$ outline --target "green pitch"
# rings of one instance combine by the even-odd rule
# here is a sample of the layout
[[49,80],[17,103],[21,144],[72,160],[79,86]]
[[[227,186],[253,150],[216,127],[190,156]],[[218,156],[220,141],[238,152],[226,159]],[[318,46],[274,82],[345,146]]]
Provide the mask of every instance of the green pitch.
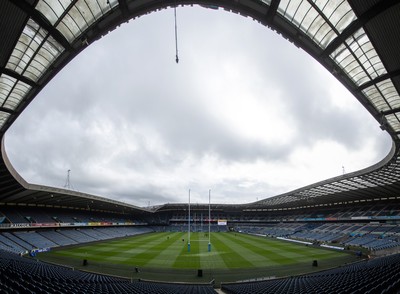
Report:
[[313,260],[326,261],[333,264],[336,259],[349,258],[349,254],[335,251],[309,247],[279,240],[236,233],[211,233],[211,251],[208,251],[208,235],[204,233],[192,233],[190,243],[190,253],[187,246],[188,233],[153,233],[132,237],[52,251],[41,255],[47,259],[52,257],[80,263],[86,258],[90,263],[97,262],[101,264],[115,264],[144,268],[187,269],[234,269],[261,268],[286,265],[292,265],[304,263],[310,265]]

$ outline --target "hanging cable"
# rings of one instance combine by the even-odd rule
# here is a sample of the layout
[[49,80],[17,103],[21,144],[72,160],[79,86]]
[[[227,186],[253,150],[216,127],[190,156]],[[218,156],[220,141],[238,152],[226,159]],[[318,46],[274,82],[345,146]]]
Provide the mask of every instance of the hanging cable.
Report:
[[179,61],[178,52],[178,47],[177,30],[177,21],[176,8],[176,4],[174,7],[174,11],[175,27],[175,37],[176,53],[176,63],[180,62]]

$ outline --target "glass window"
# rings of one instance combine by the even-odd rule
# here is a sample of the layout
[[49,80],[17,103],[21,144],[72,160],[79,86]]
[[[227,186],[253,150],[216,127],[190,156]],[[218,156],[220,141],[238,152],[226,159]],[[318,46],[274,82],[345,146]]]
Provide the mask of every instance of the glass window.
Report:
[[323,0],[315,1],[313,5],[308,1],[304,0],[296,0],[292,1],[286,0],[282,0],[279,5],[278,12],[302,31],[305,33],[323,49],[324,49],[351,23],[357,18],[346,0],[321,1]]
[[344,44],[340,45],[330,56],[358,86],[363,84],[387,72],[376,51],[363,29],[360,29],[353,35],[346,40]]
[[30,86],[7,75],[2,75],[0,78],[0,106],[6,108],[10,110],[15,110],[16,108],[31,88]]
[[400,98],[398,93],[391,80],[387,79],[375,85],[370,86],[362,91],[364,95],[368,98],[378,111],[387,111],[393,109],[400,108]]
[[37,81],[54,60],[59,56],[64,49],[61,45],[50,36],[49,36],[47,31],[43,29],[35,22],[31,19],[29,19],[27,24],[22,33],[7,63],[6,68],[10,69],[34,81]]
[[56,1],[46,0],[40,0],[36,6],[36,9],[46,16],[51,24],[54,25],[69,42],[73,42],[77,38],[91,25],[99,18],[118,5],[118,0],[105,0],[91,1],[79,0],[74,3],[70,0],[60,0]]
[[10,114],[6,112],[0,111],[0,128],[3,127],[10,115]]

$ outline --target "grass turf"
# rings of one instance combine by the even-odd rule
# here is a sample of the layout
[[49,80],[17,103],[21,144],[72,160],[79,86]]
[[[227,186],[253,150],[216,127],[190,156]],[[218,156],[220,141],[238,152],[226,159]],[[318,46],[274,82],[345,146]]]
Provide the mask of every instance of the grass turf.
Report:
[[[211,251],[208,251],[208,235],[203,233],[191,233],[190,252],[188,252],[187,233],[154,233],[66,248],[57,249],[47,253],[40,254],[39,258],[48,261],[65,264],[82,269],[82,261],[86,259],[89,265],[83,268],[94,271],[136,278],[172,281],[192,281],[198,269],[202,269],[204,273],[204,280],[216,279],[226,281],[239,280],[259,277],[293,275],[341,265],[356,260],[355,256],[341,252],[300,245],[274,239],[235,233],[211,233]],[[318,268],[312,267],[313,260],[318,260]],[[134,270],[137,266],[140,270],[139,274]]]

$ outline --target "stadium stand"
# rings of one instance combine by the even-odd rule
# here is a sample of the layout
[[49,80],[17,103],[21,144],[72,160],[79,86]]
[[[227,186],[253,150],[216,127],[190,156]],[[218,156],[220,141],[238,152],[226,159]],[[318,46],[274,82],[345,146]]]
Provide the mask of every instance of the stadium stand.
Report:
[[138,224],[143,223],[141,220],[133,219],[131,215],[126,215],[122,216],[114,213],[108,213],[104,212],[100,213],[95,211],[83,211],[68,209],[63,209],[28,207],[15,207],[11,206],[1,207],[0,205],[0,212],[4,217],[3,224],[33,224],[31,225],[39,224],[56,225],[62,223],[66,224],[77,223],[90,223],[95,222],[99,223],[103,222],[114,223],[134,223]]
[[286,223],[268,224],[264,226],[242,226],[236,227],[237,231],[246,233],[262,235],[274,237],[282,237],[313,242],[324,243],[331,243],[340,244],[344,246],[356,246],[365,248],[371,251],[387,250],[391,248],[400,247],[400,235],[398,235],[399,225],[373,225],[357,223],[334,224],[321,222],[317,224],[291,223]]
[[260,294],[273,293],[277,294],[296,293],[356,293],[364,294],[369,293],[394,293],[400,285],[400,255],[385,257],[367,261],[362,261],[356,264],[346,266],[313,274],[280,279],[274,279],[258,282],[224,284],[220,287],[227,293],[234,294]]
[[16,237],[22,240],[31,245],[32,248],[40,248],[55,247],[58,245],[34,231],[28,231],[26,232],[20,231],[12,233],[16,236]]
[[182,284],[160,283],[141,281],[131,281],[126,279],[77,271],[69,268],[46,264],[32,259],[24,258],[14,254],[0,251],[0,285],[1,293],[44,293],[48,294],[55,293],[77,294],[88,293],[98,294],[107,293],[131,293],[135,294],[156,293],[177,294],[175,293],[189,294],[193,293],[206,294],[212,294],[216,293],[211,285]]
[[49,229],[37,231],[26,231],[4,232],[0,233],[0,249],[11,252],[23,254],[35,249],[50,248],[97,241],[136,235],[152,232],[154,230],[149,227],[103,227],[104,228],[66,229]]
[[27,248],[25,248],[21,246],[17,243],[6,237],[1,234],[0,235],[0,249],[2,249],[4,251],[8,251],[20,254],[27,253]]
[[79,243],[78,242],[72,239],[65,236],[66,235],[61,234],[59,230],[46,230],[44,231],[38,231],[38,233],[49,240],[50,240],[59,246],[65,246],[75,244]]
[[30,250],[34,248],[32,245],[17,237],[12,233],[8,232],[3,232],[2,235],[7,238],[9,239],[19,246],[25,249],[25,251],[28,250]]

